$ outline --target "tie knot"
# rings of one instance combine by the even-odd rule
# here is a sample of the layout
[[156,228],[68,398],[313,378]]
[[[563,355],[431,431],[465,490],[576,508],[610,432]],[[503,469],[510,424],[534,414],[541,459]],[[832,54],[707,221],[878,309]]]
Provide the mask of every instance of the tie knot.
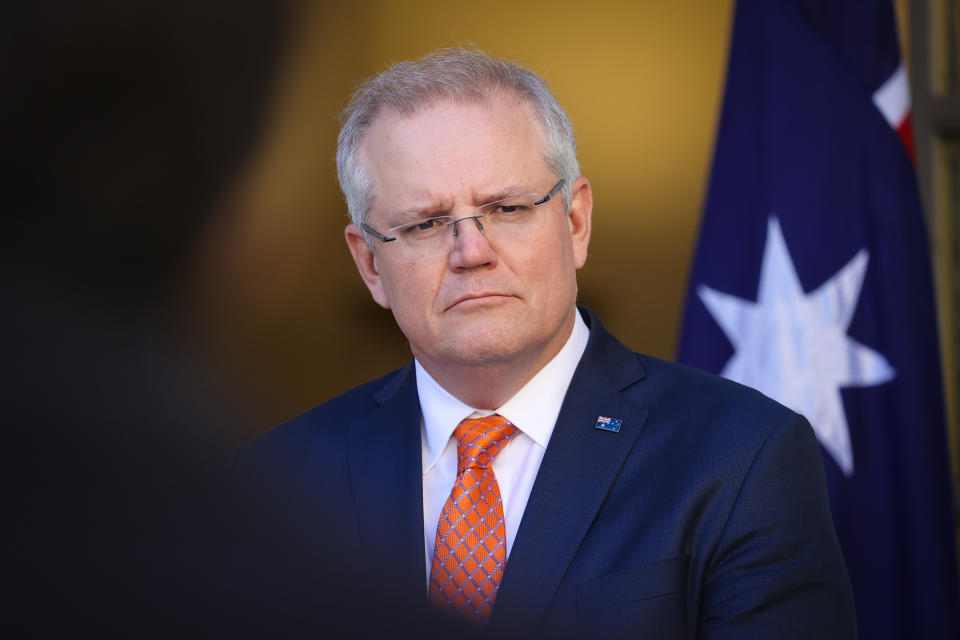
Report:
[[458,473],[470,468],[487,468],[513,435],[517,432],[517,428],[507,420],[498,414],[494,414],[483,418],[471,419],[464,419],[456,428],[454,432],[458,443]]

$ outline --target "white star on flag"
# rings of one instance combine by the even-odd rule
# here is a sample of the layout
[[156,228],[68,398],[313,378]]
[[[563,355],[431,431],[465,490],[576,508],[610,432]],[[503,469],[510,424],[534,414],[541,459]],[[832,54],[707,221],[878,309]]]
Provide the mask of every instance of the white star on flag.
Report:
[[855,341],[846,334],[857,304],[868,263],[868,252],[863,248],[838,272],[813,292],[805,294],[796,273],[777,218],[770,216],[756,303],[700,285],[697,290],[699,296],[734,347],[735,353],[721,371],[721,375],[756,389],[805,416],[811,423],[818,439],[846,476],[853,476],[854,464],[848,426],[839,388],[880,385],[892,379],[896,373],[883,355]]

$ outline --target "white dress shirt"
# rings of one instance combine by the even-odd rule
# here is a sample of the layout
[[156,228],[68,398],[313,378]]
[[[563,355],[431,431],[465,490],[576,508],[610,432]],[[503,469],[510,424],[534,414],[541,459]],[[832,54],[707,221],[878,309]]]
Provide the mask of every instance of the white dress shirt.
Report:
[[438,521],[444,505],[452,490],[457,474],[457,443],[452,434],[462,419],[480,417],[496,413],[510,421],[519,430],[491,464],[501,492],[506,534],[506,551],[509,556],[522,516],[572,377],[584,351],[589,337],[589,329],[577,311],[574,329],[561,350],[531,380],[503,405],[494,411],[480,411],[460,401],[448,392],[429,375],[419,362],[415,362],[417,386],[422,414],[421,424],[425,553],[427,585],[430,577]]

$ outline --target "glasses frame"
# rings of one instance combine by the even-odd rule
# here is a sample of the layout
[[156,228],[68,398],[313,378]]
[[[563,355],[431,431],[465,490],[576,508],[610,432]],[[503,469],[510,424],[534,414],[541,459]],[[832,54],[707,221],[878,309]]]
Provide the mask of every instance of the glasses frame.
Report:
[[[446,223],[446,226],[454,225],[453,231],[455,239],[458,235],[458,223],[469,219],[473,219],[477,225],[478,229],[482,231],[483,227],[480,220],[485,214],[481,213],[452,220]],[[397,240],[396,236],[388,236],[377,231],[365,223],[361,223],[361,229],[384,243],[391,242]],[[543,198],[533,203],[533,207],[549,202],[565,184],[565,179],[560,179]],[[387,230],[387,234],[391,232],[406,226],[405,224]],[[498,201],[487,203],[485,207]]]

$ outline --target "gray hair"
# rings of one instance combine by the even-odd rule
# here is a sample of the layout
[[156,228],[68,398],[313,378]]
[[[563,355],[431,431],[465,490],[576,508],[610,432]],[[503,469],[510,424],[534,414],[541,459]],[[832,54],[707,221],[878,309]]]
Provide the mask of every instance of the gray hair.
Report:
[[511,92],[532,106],[543,129],[545,141],[543,155],[546,164],[565,184],[562,190],[564,209],[569,211],[573,183],[579,175],[575,140],[570,120],[549,89],[545,81],[533,72],[514,63],[496,59],[482,52],[454,48],[438,50],[417,60],[397,63],[380,74],[361,83],[340,117],[342,127],[338,139],[337,161],[339,182],[346,199],[351,220],[357,225],[367,221],[374,194],[374,187],[359,161],[359,149],[365,135],[383,109],[392,109],[403,115],[412,115],[420,109],[441,100],[480,104],[488,102],[491,89],[501,89]]

